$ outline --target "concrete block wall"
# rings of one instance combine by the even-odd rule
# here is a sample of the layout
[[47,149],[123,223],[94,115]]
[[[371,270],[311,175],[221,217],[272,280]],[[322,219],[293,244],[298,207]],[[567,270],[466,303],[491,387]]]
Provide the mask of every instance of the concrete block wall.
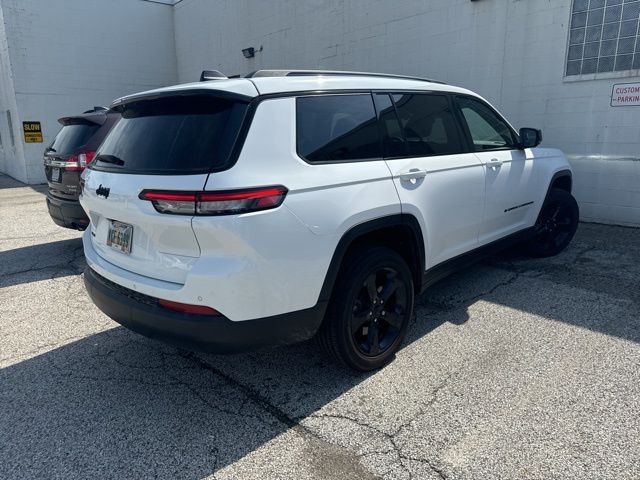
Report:
[[[516,0],[393,0],[269,0],[192,0],[153,2],[138,0],[67,0],[63,3],[46,0],[0,0],[0,170],[30,184],[44,181],[41,162],[43,144],[23,144],[21,121],[42,121],[46,145],[59,129],[56,119],[133,92],[169,84],[197,80],[202,68],[215,68],[231,75],[263,68],[309,68],[377,71],[431,77],[472,89],[496,105],[517,128],[525,125],[544,129],[544,145],[562,148],[570,157],[575,173],[575,189],[585,220],[640,225],[637,213],[640,203],[634,183],[640,156],[640,107],[610,107],[612,84],[640,80],[640,71],[600,75],[577,79],[564,77],[571,0],[536,1]],[[245,59],[240,51],[245,47],[263,48],[253,59]],[[7,109],[11,116],[14,143],[10,141]]]
[[[474,90],[492,102],[516,127],[529,126],[543,129],[544,146],[559,147],[568,154],[576,171],[576,193],[586,220],[640,225],[637,214],[640,204],[639,195],[616,192],[618,187],[625,192],[637,192],[629,179],[614,185],[611,176],[614,170],[631,179],[640,161],[640,107],[610,107],[612,84],[640,80],[640,71],[589,76],[578,80],[564,77],[571,0],[536,1],[516,0],[485,0],[474,2],[467,0],[315,0],[311,1],[277,0],[266,2],[247,0],[183,0],[174,7],[174,17],[178,73],[180,81],[196,81],[202,68],[215,68],[227,74],[237,74],[263,68],[320,68],[387,72],[435,78]],[[240,51],[244,48],[264,48],[251,59],[245,59]]]
[[[176,57],[173,35],[173,14],[171,5],[137,0],[66,0],[62,2],[47,0],[0,0],[8,53],[7,60],[2,62],[2,74],[8,71],[11,77],[14,92],[0,98],[0,134],[4,143],[4,132],[8,127],[4,112],[13,95],[14,101],[13,129],[17,147],[12,151],[7,151],[4,157],[2,170],[19,180],[29,183],[40,183],[45,181],[42,163],[43,150],[60,128],[57,117],[79,113],[95,105],[107,105],[115,98],[135,92],[177,83]],[[22,121],[41,121],[44,135],[44,144],[24,144],[22,137]],[[0,57],[3,43],[0,39]]]
[[579,203],[582,220],[603,223],[631,226],[640,226],[640,159],[614,156],[591,156],[573,155],[568,157],[573,170],[574,180],[574,195]]
[[16,137],[18,112],[7,39],[3,11],[0,6],[0,172],[4,172],[15,178],[26,179],[26,169],[24,161],[24,152],[19,137]]

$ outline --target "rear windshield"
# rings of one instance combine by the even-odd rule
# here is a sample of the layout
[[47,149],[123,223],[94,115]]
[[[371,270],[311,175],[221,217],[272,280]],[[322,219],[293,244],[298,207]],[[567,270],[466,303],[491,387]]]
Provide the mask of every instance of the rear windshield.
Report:
[[87,144],[93,135],[100,127],[99,125],[91,125],[79,124],[77,125],[68,125],[63,127],[56,136],[49,148],[48,151],[57,154],[65,155],[77,152],[79,148]]
[[195,173],[223,169],[228,161],[246,109],[246,105],[228,100],[216,98],[209,95],[197,95],[150,100],[127,104],[122,111],[122,118],[113,128],[99,149],[93,168],[140,173]]

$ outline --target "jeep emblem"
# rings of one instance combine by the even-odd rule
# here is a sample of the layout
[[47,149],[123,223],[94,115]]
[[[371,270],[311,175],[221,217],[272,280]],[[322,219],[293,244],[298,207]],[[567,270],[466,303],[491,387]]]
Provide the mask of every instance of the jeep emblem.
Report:
[[110,188],[104,187],[103,187],[101,183],[98,188],[96,190],[96,194],[99,196],[104,196],[105,199],[108,198],[110,192]]

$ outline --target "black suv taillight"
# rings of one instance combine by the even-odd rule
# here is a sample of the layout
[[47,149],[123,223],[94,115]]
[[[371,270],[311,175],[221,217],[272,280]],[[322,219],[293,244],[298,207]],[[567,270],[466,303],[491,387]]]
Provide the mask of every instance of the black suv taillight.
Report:
[[287,193],[287,189],[283,185],[250,189],[212,192],[203,191],[199,192],[166,191],[144,190],[139,195],[140,199],[150,201],[158,212],[171,214],[192,215],[224,215],[245,213],[275,208],[281,205]]
[[93,160],[95,156],[96,152],[90,151],[86,151],[76,155],[72,155],[66,160],[63,168],[68,171],[83,171],[87,165],[89,165]]

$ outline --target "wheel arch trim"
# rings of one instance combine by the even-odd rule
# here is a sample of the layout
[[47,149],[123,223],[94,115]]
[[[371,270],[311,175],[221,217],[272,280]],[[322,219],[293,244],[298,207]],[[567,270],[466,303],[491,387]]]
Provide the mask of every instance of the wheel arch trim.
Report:
[[561,178],[568,177],[570,181],[570,187],[569,192],[570,194],[573,186],[572,172],[568,169],[563,169],[554,173],[548,183],[547,190],[543,199],[540,205],[536,218],[536,222],[542,210],[542,208],[546,202],[553,188],[554,183]]
[[420,269],[415,276],[416,286],[418,292],[421,288],[421,284],[425,266],[425,250],[424,239],[420,225],[415,216],[408,214],[394,214],[373,219],[363,222],[352,227],[343,234],[338,243],[335,249],[325,277],[319,297],[320,302],[329,300],[339,272],[346,254],[350,246],[359,238],[363,236],[385,228],[402,226],[407,227],[412,234],[414,243],[417,248],[418,258],[418,265]]

